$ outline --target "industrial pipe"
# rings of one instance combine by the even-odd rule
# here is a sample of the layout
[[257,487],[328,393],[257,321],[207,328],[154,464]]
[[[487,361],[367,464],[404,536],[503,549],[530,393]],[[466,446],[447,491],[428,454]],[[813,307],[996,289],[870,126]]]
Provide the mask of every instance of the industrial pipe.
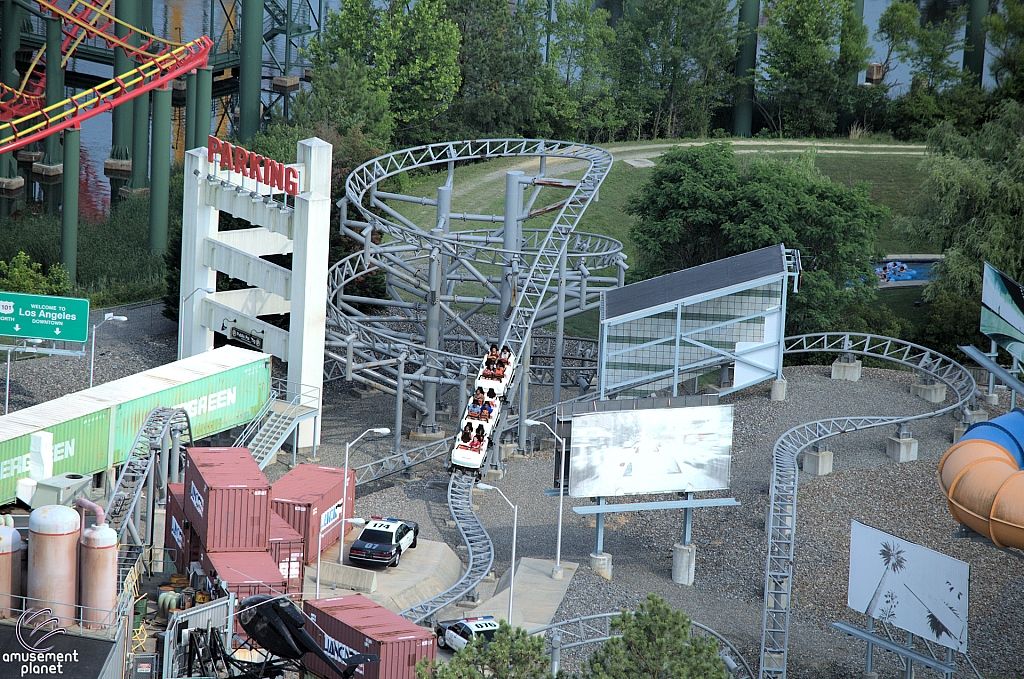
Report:
[[938,482],[947,499],[950,511],[954,519],[993,541],[997,546],[1024,549],[1024,470],[1024,411],[1018,408],[993,420],[973,424],[960,440],[945,453],[938,467]]
[[82,509],[92,512],[96,518],[95,526],[101,526],[105,525],[105,513],[102,507],[95,503],[85,498],[78,498],[76,502],[76,506]]

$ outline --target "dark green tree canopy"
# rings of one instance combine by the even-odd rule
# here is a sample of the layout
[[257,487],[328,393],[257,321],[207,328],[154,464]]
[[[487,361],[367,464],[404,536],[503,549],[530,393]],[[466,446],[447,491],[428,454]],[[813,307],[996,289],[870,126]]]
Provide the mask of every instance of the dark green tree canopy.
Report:
[[872,203],[866,185],[848,186],[832,181],[817,170],[810,155],[791,162],[757,156],[742,164],[728,143],[713,143],[708,145],[676,148],[666,154],[644,187],[628,202],[627,211],[638,219],[629,232],[637,247],[640,260],[633,279],[651,277],[778,243],[801,250],[803,269],[799,293],[791,296],[787,314],[790,333],[822,331],[836,328],[846,305],[871,301],[876,283],[871,263],[875,233],[888,218],[888,210]]
[[416,679],[479,679],[485,677],[489,679],[553,679],[550,670],[550,658],[544,654],[544,637],[528,635],[523,628],[511,628],[506,621],[501,620],[499,630],[495,632],[493,640],[487,645],[481,636],[456,653],[449,663],[431,663],[425,660],[416,666]]

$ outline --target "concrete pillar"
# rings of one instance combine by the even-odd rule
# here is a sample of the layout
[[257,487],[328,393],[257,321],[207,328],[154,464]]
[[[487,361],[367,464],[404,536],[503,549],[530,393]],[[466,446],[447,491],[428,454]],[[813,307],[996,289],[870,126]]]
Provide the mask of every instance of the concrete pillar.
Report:
[[213,104],[212,95],[212,70],[208,68],[198,68],[196,72],[196,111],[195,148],[206,146],[207,138],[211,133]]
[[168,237],[169,178],[171,159],[171,124],[172,92],[167,86],[153,90],[152,170],[149,211],[149,246],[151,251],[161,253],[166,250]]
[[833,452],[829,450],[826,441],[819,441],[803,452],[803,473],[815,476],[822,476],[830,474],[833,470]]
[[919,397],[931,403],[942,403],[946,397],[946,385],[930,381],[930,383],[925,382],[911,385],[910,389],[912,395]]
[[590,553],[590,566],[596,573],[610,581],[612,578],[612,555],[607,553]]
[[179,300],[189,299],[179,308],[180,320],[179,359],[205,352],[213,348],[213,332],[200,324],[201,302],[206,293],[196,290],[200,288],[215,288],[217,273],[203,264],[202,247],[205,238],[218,232],[219,210],[209,206],[205,200],[205,177],[211,172],[205,151],[192,150],[185,153],[181,285],[179,292]]
[[831,379],[835,380],[856,382],[860,379],[862,371],[862,361],[854,359],[848,359],[844,360],[844,356],[834,361],[831,368]]
[[63,166],[67,174],[62,186],[63,196],[62,204],[60,257],[62,265],[67,269],[71,284],[75,285],[77,270],[77,244],[79,213],[80,137],[80,129],[76,126],[63,131]]
[[912,433],[907,423],[901,423],[896,429],[893,436],[888,437],[886,443],[886,451],[888,456],[894,461],[899,463],[913,461],[918,458],[918,441],[912,437]]
[[787,389],[787,382],[784,378],[780,380],[776,380],[772,382],[771,395],[771,401],[783,401],[786,399]]
[[757,32],[760,13],[760,0],[741,0],[739,15],[739,29],[745,34],[739,45],[735,70],[735,76],[748,82],[737,86],[733,112],[733,136],[751,137],[754,90],[752,71],[756,66],[757,44]]
[[969,80],[979,87],[982,83],[984,68],[986,35],[983,23],[989,11],[989,0],[969,0],[965,29],[965,41],[962,67]]
[[239,82],[239,110],[238,137],[243,143],[250,140],[260,129],[261,117],[261,87],[263,36],[263,0],[242,0]]
[[[507,171],[506,176],[506,186],[503,231],[503,246],[505,250],[519,253],[521,249],[520,227],[518,217],[522,207],[522,186],[518,180],[525,174],[521,171]],[[499,311],[499,329],[498,340],[500,344],[507,336],[509,324],[508,314],[514,305],[514,289],[517,284],[516,277],[518,273],[515,267],[506,266],[502,268],[501,301],[501,307]]]
[[672,580],[677,584],[688,586],[692,586],[694,582],[695,572],[695,558],[696,546],[692,544],[686,545],[675,543],[673,547],[672,570]]

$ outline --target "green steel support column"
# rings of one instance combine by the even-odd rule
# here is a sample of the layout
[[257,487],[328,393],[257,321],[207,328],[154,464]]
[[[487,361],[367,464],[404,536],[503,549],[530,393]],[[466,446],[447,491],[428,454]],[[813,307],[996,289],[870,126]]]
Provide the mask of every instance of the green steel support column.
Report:
[[133,117],[133,131],[131,156],[132,160],[132,171],[130,184],[132,189],[145,189],[148,185],[150,117],[150,93],[144,93],[135,98],[132,103]]
[[149,247],[154,252],[161,253],[166,249],[168,237],[168,217],[171,134],[171,108],[172,92],[165,86],[153,91],[152,170],[149,212]]
[[[131,153],[132,165],[131,188],[136,189],[145,189],[148,185],[150,118],[150,93],[145,93],[133,100],[132,149]],[[136,27],[148,32],[152,30],[152,0],[134,0],[136,4]],[[130,43],[135,46],[141,46],[141,37],[136,32],[130,39]],[[139,66],[137,61],[134,66]]]
[[981,84],[983,80],[983,75],[986,37],[983,22],[989,11],[989,0],[970,0],[968,8],[967,19],[965,30],[965,45],[962,68],[965,74],[970,74],[970,81],[977,85]]
[[208,68],[198,68],[197,73],[196,102],[196,112],[195,147],[204,147],[211,132],[213,103],[212,98],[212,70]]
[[[45,95],[47,108],[65,100],[61,62],[62,58],[61,45],[63,36],[60,18],[55,17],[46,17],[46,72]],[[56,165],[60,163],[61,155],[59,135],[55,134],[45,137],[43,165]]]
[[[115,107],[112,111],[112,144],[110,157],[121,160],[131,159],[133,106],[125,104]],[[135,0],[115,0],[115,17],[121,21],[134,26],[137,21]],[[134,61],[121,49],[114,49],[114,67],[113,71],[115,77],[135,69]],[[119,24],[115,24],[115,35],[122,38],[128,34],[128,29]]]
[[197,111],[196,107],[197,97],[196,93],[197,81],[197,77],[196,73],[192,72],[186,75],[186,94],[185,117],[185,150],[187,151],[197,147],[196,138],[196,119]]
[[754,85],[752,76],[753,70],[756,66],[757,42],[757,31],[760,12],[760,0],[742,0],[739,12],[739,28],[744,34],[739,47],[735,71],[736,77],[746,79],[744,83],[737,86],[733,112],[733,135],[743,137],[751,137],[754,90]]
[[[21,9],[11,0],[2,0],[2,17],[0,25],[0,82],[10,87],[18,87],[18,75],[16,71],[15,58],[16,53],[20,48],[20,17]],[[0,155],[0,178],[18,178],[16,159],[13,152]]]
[[238,136],[241,142],[249,141],[259,130],[261,119],[260,107],[261,93],[263,26],[263,0],[242,0],[239,89],[239,113]]
[[64,175],[62,203],[60,261],[68,271],[71,284],[74,285],[76,281],[77,247],[79,212],[80,136],[80,129],[76,126],[64,131],[63,155]]

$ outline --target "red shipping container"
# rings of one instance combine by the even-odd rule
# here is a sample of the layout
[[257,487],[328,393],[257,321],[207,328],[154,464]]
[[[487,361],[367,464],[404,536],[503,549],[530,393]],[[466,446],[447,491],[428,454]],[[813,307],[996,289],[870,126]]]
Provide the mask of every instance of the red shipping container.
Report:
[[184,477],[186,495],[185,514],[191,523],[193,532],[205,552],[267,551],[269,546],[270,485],[247,448],[188,448],[186,455]]
[[278,565],[282,576],[286,578],[289,593],[302,592],[304,542],[303,537],[280,516],[272,511],[270,522],[270,555]]
[[184,495],[184,483],[167,485],[167,499],[165,517],[165,525],[164,548],[175,551],[174,563],[178,572],[182,573],[186,572],[189,562],[198,558],[198,540],[194,539],[190,523],[186,517],[184,511],[185,500]]
[[[415,664],[425,658],[436,659],[437,651],[435,636],[431,630],[420,627],[391,611],[358,594],[348,596],[307,601],[302,604],[308,617],[305,628],[327,654],[344,668],[344,659],[351,655],[361,653],[378,654],[381,662],[364,664],[356,674],[367,679],[415,679]],[[336,675],[321,659],[308,653],[303,659],[308,669],[315,674],[333,679]]]
[[[272,485],[272,509],[289,523],[305,539],[305,564],[311,564],[316,561],[318,544],[321,552],[340,538],[340,525],[345,525],[347,533],[354,526],[340,519],[352,518],[355,495],[355,471],[349,468],[347,499],[349,503],[342,518],[342,501],[344,493],[344,469],[308,464],[299,464]],[[324,529],[322,537],[318,535],[320,528]]]
[[224,582],[228,591],[235,593],[239,603],[245,598],[257,594],[266,594],[274,596],[285,593],[285,580],[269,553],[249,552],[208,552],[201,550],[198,560],[207,578],[210,590],[215,592],[215,581],[219,580]]

